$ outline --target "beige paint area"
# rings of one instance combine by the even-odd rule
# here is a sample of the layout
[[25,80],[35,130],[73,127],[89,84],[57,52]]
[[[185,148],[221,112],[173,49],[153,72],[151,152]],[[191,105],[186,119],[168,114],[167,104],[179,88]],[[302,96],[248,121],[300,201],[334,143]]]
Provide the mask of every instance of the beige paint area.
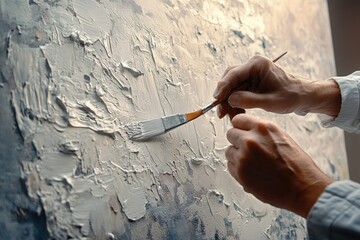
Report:
[[[24,141],[33,143],[38,155],[37,159],[25,159],[22,163],[22,175],[29,197],[38,201],[45,214],[49,235],[54,238],[151,239],[290,239],[307,237],[305,220],[295,215],[262,203],[244,191],[228,172],[224,152],[228,144],[225,135],[230,126],[229,119],[219,120],[214,110],[190,123],[162,136],[143,142],[131,142],[124,130],[125,124],[172,114],[192,111],[211,102],[213,89],[227,66],[243,63],[257,52],[273,59],[285,51],[289,53],[277,63],[303,77],[321,80],[335,75],[326,1],[284,1],[211,0],[199,1],[175,0],[69,1],[35,1],[31,4],[15,3],[11,0],[0,4],[1,13],[14,12],[8,19],[21,27],[8,34],[6,65],[15,80],[10,100],[16,115],[16,122]],[[340,130],[322,128],[317,116],[276,115],[259,110],[250,110],[249,114],[274,121],[294,138],[327,174],[339,179],[348,178],[343,136]]]

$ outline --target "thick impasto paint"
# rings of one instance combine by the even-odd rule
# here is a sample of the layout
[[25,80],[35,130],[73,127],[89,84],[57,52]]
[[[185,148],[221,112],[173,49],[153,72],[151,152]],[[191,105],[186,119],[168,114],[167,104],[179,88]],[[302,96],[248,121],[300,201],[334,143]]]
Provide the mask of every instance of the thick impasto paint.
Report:
[[[215,110],[171,132],[147,141],[139,142],[130,141],[125,131],[125,124],[196,110],[212,101],[212,93],[224,70],[230,65],[241,64],[257,52],[272,59],[285,51],[289,53],[277,63],[295,73],[308,78],[322,80],[335,75],[326,1],[319,1],[177,0],[65,0],[49,1],[35,0],[25,1],[1,0],[0,5],[0,58],[1,182],[0,237],[6,239],[20,238],[35,239],[48,238],[133,239],[307,239],[305,220],[293,214],[262,203],[249,194],[228,174],[224,152],[228,144],[225,135],[230,125],[228,119],[218,120]],[[326,173],[336,178],[348,178],[343,136],[340,130],[322,128],[317,116],[277,115],[258,110],[249,110],[249,114],[274,121],[295,139]]]

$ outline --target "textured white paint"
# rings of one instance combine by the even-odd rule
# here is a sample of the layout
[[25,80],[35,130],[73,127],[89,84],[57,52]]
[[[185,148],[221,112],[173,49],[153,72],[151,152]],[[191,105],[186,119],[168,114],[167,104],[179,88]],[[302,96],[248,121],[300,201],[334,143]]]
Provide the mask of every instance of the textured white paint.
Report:
[[[120,1],[33,1],[29,4],[7,0],[0,3],[1,18],[16,29],[6,34],[6,52],[1,70],[11,89],[8,93],[23,141],[34,143],[37,159],[22,159],[22,175],[29,197],[39,202],[39,208],[44,211],[49,235],[55,238],[72,238],[123,239],[165,238],[172,239],[215,239],[225,237],[229,239],[289,239],[306,237],[304,221],[297,216],[263,204],[245,192],[227,172],[224,152],[227,145],[225,134],[230,125],[228,120],[217,120],[215,111],[211,111],[204,116],[169,133],[146,142],[132,142],[124,131],[125,124],[194,110],[212,101],[211,95],[217,81],[227,66],[242,63],[257,52],[273,58],[288,49],[289,54],[278,63],[288,69],[306,77],[320,80],[335,74],[325,1],[311,1],[305,2],[228,0],[185,1],[126,0]],[[291,135],[316,161],[323,170],[334,177],[347,178],[347,173],[342,131],[334,129],[322,129],[316,116],[277,115],[251,109],[250,114],[274,121]]]

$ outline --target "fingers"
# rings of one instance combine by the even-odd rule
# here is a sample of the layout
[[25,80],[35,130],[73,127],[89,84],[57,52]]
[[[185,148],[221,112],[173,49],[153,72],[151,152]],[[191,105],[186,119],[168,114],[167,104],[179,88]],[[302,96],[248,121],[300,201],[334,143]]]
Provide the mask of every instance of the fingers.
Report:
[[237,66],[231,66],[227,68],[223,74],[221,78],[222,78],[231,70]]
[[228,160],[227,164],[228,170],[231,176],[236,180],[243,186],[245,191],[246,191],[245,188],[246,186],[241,175],[242,167],[242,161],[244,160],[244,156],[241,150],[233,146],[229,146],[226,151],[225,153]]
[[239,128],[232,128],[228,130],[226,135],[228,140],[231,144],[237,148],[242,148],[244,145],[245,140],[243,139],[248,138],[248,134],[246,131],[238,129]]
[[244,109],[257,108],[268,109],[271,101],[271,96],[268,94],[259,94],[247,91],[238,91],[233,93],[232,93],[228,99],[228,102],[230,106],[238,108],[246,108]]
[[231,108],[230,106],[231,111],[228,112],[228,115],[229,117],[231,121],[236,115],[245,113],[245,110],[241,108]]
[[226,103],[222,103],[218,105],[217,110],[217,114],[220,119],[222,119],[225,115],[226,117],[227,111],[225,110],[227,106],[227,104]]
[[227,164],[228,170],[231,176],[237,180],[239,183],[239,178],[236,165],[234,165],[236,164],[230,161],[228,161]]
[[243,65],[239,65],[229,70],[222,78],[218,83],[213,96],[217,99],[223,99],[227,97],[230,94],[231,90],[235,88],[249,77],[249,73],[251,68],[251,64],[248,63]]
[[258,55],[251,58],[246,64],[235,66],[237,67],[231,67],[226,70],[223,76],[219,82],[213,96],[217,99],[223,99],[227,97],[234,89],[245,81],[249,79],[251,74],[255,74],[257,76],[256,79],[258,79],[258,76],[262,74],[263,70],[269,67],[272,62],[267,58]]
[[251,130],[251,129],[256,127],[259,121],[260,120],[255,117],[247,114],[239,114],[233,118],[231,122],[234,128],[236,128],[240,130],[247,131]]
[[228,160],[227,166],[228,164],[228,170],[231,175],[239,182],[238,169],[240,162],[241,154],[240,150],[233,146],[229,146],[226,150],[225,155]]
[[245,113],[245,110],[240,108],[234,108],[230,106],[227,102],[222,102],[217,108],[217,114],[220,119],[227,115],[228,114],[230,118],[230,120],[235,116],[238,114],[243,113]]
[[240,156],[240,150],[236,147],[232,145],[228,147],[227,148],[225,152],[225,155],[229,162],[234,163],[232,164],[237,164],[237,162]]

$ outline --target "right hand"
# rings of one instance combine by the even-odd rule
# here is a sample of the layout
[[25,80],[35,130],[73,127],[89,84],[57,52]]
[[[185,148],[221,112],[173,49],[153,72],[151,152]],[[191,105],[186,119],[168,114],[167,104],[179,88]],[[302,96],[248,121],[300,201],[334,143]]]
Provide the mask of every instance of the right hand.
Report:
[[228,98],[227,101],[223,101],[218,108],[218,114],[220,119],[229,113],[229,109],[234,108],[261,108],[267,111],[278,113],[305,112],[314,112],[327,114],[331,116],[337,116],[340,109],[341,101],[340,91],[335,81],[309,81],[295,77],[276,65],[268,58],[256,55],[245,64],[231,67],[226,70],[222,78],[218,83],[214,94],[214,98],[222,100]]

